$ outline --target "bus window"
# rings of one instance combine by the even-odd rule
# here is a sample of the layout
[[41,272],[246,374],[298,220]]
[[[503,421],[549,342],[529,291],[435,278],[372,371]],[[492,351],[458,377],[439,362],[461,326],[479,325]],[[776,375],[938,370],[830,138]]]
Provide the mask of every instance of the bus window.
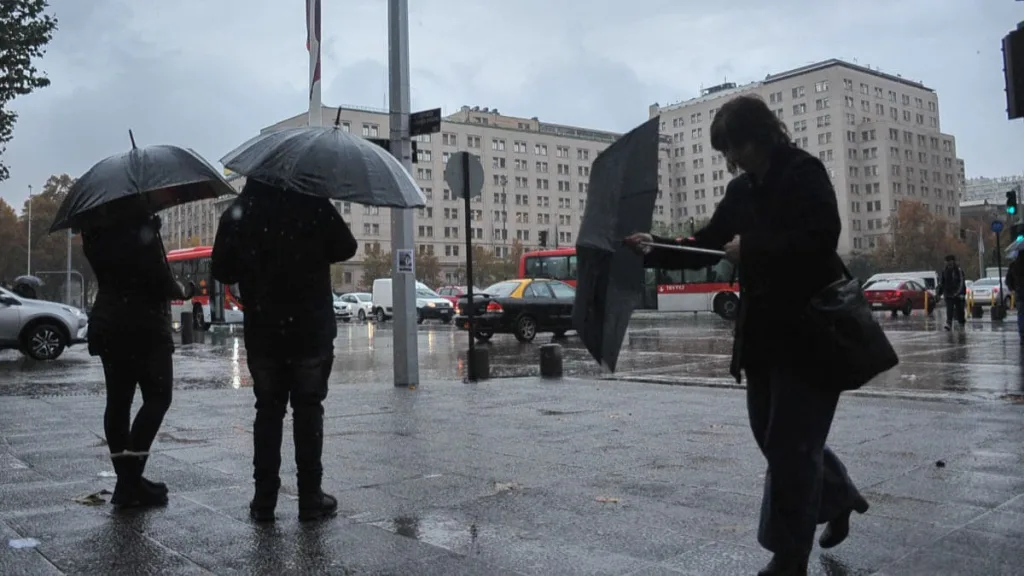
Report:
[[575,256],[571,256],[572,262],[572,276],[570,276],[570,257],[566,256],[538,256],[536,257],[527,257],[525,269],[527,278],[548,278],[561,280],[566,279],[575,279]]
[[708,282],[711,271],[710,267],[696,270],[672,270],[658,269],[656,272],[658,285],[667,284],[679,284],[702,283]]
[[723,258],[714,266],[710,270],[710,277],[708,281],[718,283],[727,283],[736,280],[734,276],[736,269],[732,263]]
[[568,279],[577,279],[578,270],[577,261],[577,255],[572,255],[568,257]]

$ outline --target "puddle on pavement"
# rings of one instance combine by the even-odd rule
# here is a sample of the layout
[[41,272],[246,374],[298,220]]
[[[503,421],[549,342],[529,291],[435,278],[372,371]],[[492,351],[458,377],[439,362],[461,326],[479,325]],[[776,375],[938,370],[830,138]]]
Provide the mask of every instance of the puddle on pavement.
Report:
[[433,514],[422,517],[412,516],[398,516],[389,520],[370,524],[397,534],[454,552],[465,553],[478,545],[481,534],[481,529],[478,524]]

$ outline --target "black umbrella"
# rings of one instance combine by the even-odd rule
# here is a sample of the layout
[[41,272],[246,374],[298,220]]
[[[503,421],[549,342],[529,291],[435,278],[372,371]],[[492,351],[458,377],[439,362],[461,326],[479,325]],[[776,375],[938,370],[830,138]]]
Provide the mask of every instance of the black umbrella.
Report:
[[593,357],[610,370],[614,371],[632,312],[639,303],[642,294],[644,273],[643,258],[624,245],[622,240],[632,233],[650,230],[658,189],[659,117],[655,117],[621,137],[595,158],[591,173],[587,202],[577,239],[577,288],[573,311],[573,325]]
[[425,195],[399,161],[382,147],[368,140],[341,130],[340,114],[332,127],[308,126],[272,131],[257,136],[244,143],[221,159],[222,164],[228,169],[269,185],[286,190],[309,195],[353,202],[365,205],[404,208],[423,207],[426,203]]
[[100,219],[115,217],[118,205],[144,199],[149,210],[156,212],[179,204],[236,193],[214,167],[192,150],[168,145],[158,145],[138,149],[129,131],[132,143],[130,151],[108,157],[95,165],[75,181],[57,212],[50,233],[67,228],[78,228],[84,223],[95,223]]

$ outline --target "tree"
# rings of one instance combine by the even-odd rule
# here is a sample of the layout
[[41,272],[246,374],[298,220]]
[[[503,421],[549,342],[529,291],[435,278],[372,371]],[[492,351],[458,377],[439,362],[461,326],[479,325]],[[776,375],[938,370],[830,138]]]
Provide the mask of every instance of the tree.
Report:
[[[45,0],[3,0],[0,4],[0,83],[0,158],[6,150],[6,144],[12,140],[17,114],[7,109],[7,104],[19,96],[27,95],[50,84],[50,80],[33,65],[33,59],[41,58],[57,26],[57,18],[44,13],[49,3]],[[9,169],[0,159],[0,182],[9,178]]]
[[[505,261],[496,257],[492,249],[481,246],[473,246],[473,285],[480,288],[489,286],[502,276],[504,275],[505,265]],[[465,284],[467,275],[464,264],[456,270],[455,275],[460,284]]]
[[916,201],[902,201],[896,213],[888,219],[891,236],[880,236],[871,258],[880,272],[901,272],[921,270],[937,270],[942,267],[943,259],[947,254],[953,254],[962,262],[969,257],[971,252],[957,234],[958,226],[954,229],[948,221],[934,215],[923,203]]
[[517,278],[519,274],[519,266],[521,258],[525,250],[522,242],[518,239],[514,239],[511,247],[507,255],[500,262],[500,272],[498,281]]
[[441,267],[438,259],[433,253],[419,252],[417,251],[414,262],[415,272],[417,280],[431,287],[437,287],[441,281]]
[[14,278],[24,273],[26,269],[26,231],[13,208],[0,197],[0,282],[10,282]]
[[362,267],[363,271],[360,282],[361,289],[369,291],[372,287],[373,281],[378,278],[391,278],[392,255],[391,251],[383,251],[378,245],[372,244],[364,255]]

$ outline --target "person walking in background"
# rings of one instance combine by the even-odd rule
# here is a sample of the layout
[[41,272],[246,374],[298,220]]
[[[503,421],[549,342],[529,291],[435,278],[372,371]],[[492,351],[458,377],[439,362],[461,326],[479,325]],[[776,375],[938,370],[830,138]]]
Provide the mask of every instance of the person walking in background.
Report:
[[716,257],[646,246],[651,242],[724,250],[727,258],[738,265],[741,295],[730,372],[739,381],[746,372],[748,414],[753,435],[768,463],[758,536],[759,543],[775,555],[759,576],[805,576],[817,524],[828,523],[818,542],[826,549],[839,545],[848,535],[851,512],[865,513],[869,506],[847,474],[845,466],[826,444],[841,391],[827,380],[829,359],[801,355],[807,336],[801,318],[812,297],[844,276],[844,267],[836,252],[841,225],[835,192],[822,162],[792,144],[785,126],[759,97],[739,96],[721,106],[711,125],[711,145],[745,173],[729,183],[725,195],[706,226],[690,239],[657,238],[645,233],[633,234],[625,242],[645,254],[645,267],[699,269],[715,263]]
[[250,504],[250,517],[256,521],[273,521],[279,491],[283,421],[289,401],[292,406],[300,520],[313,520],[335,515],[338,500],[322,491],[323,407],[334,358],[333,342],[338,332],[334,318],[330,265],[350,259],[357,251],[356,239],[329,200],[290,192],[249,179],[240,195],[221,217],[212,256],[212,276],[224,284],[239,284],[240,297],[245,306],[244,339],[255,394],[254,463],[255,494]]
[[946,315],[945,330],[950,331],[954,317],[962,329],[966,323],[966,276],[963,270],[957,263],[954,255],[947,255],[945,259],[946,265],[941,275],[936,297],[944,298],[946,306]]
[[[111,504],[123,508],[166,505],[168,490],[165,484],[149,481],[143,475],[149,451],[172,400],[173,352],[170,300],[190,298],[195,286],[187,291],[174,278],[167,263],[163,244],[159,235],[160,219],[149,210],[144,200],[132,198],[121,206],[105,208],[111,215],[102,222],[82,229],[83,251],[98,281],[98,293],[89,318],[88,347],[90,354],[101,358],[106,382],[105,434],[117,478]],[[132,422],[131,409],[136,388],[140,388],[143,404]]]
[[1014,295],[1014,303],[1017,313],[1017,325],[1018,333],[1021,338],[1021,342],[1024,343],[1024,307],[1021,303],[1021,297],[1024,292],[1024,266],[1018,252],[1013,262],[1009,265],[1005,280],[1006,289]]

